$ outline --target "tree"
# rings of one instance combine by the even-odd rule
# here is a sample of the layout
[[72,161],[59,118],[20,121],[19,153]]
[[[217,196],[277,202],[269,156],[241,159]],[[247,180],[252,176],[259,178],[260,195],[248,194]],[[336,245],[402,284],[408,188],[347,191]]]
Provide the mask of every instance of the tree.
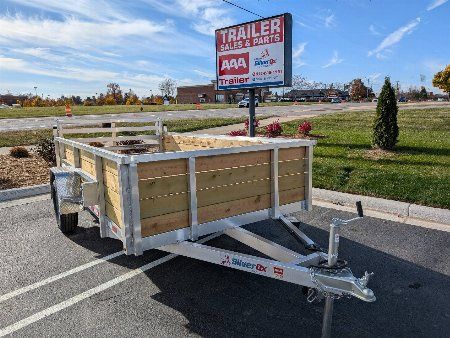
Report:
[[397,116],[398,110],[396,97],[394,89],[390,82],[390,80],[387,76],[378,99],[375,119],[373,129],[373,144],[379,148],[388,150],[393,149],[398,140],[399,131],[397,121]]
[[428,96],[428,92],[427,92],[425,87],[423,86],[422,85],[420,92],[419,99],[422,100],[427,100]]
[[162,96],[166,96],[168,97],[173,96],[176,90],[176,82],[173,80],[169,78],[168,78],[164,80],[159,84],[159,90],[161,91],[162,95]]
[[[123,102],[122,92],[120,88],[120,85],[116,83],[111,83],[107,84],[107,96],[110,96],[115,102],[115,104],[119,104]],[[108,101],[111,102],[111,100]]]
[[353,80],[352,80],[350,84],[350,90],[349,94],[352,100],[360,100],[367,97],[371,97],[373,96],[372,89],[365,86],[362,80],[358,78]]
[[445,69],[435,74],[433,79],[432,82],[433,86],[439,88],[445,92],[450,95],[450,64],[448,65],[447,65]]

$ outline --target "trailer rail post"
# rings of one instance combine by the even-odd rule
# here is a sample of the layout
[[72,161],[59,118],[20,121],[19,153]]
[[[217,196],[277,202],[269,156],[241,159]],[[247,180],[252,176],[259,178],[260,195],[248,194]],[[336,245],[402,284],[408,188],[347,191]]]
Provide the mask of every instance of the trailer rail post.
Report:
[[141,230],[140,212],[140,208],[139,185],[131,183],[134,182],[138,182],[137,164],[131,163],[129,166],[129,178],[131,189],[130,194],[131,214],[133,234],[134,255],[143,255],[142,237]]
[[189,157],[188,161],[189,179],[189,213],[190,235],[190,239],[194,241],[198,240],[198,222],[197,203],[196,172],[195,157]]
[[272,183],[271,200],[272,198],[271,205],[271,217],[275,219],[280,217],[281,215],[279,208],[279,150],[276,146],[271,152],[271,177]]

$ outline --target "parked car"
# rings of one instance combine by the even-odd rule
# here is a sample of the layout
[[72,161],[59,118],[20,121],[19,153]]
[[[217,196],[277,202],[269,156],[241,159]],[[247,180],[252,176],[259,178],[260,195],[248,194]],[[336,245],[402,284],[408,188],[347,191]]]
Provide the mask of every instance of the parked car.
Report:
[[277,101],[282,102],[293,102],[293,99],[292,98],[284,97],[283,98],[279,98],[279,100]]
[[378,102],[378,100],[379,99],[376,98],[372,99],[372,102]]
[[437,101],[440,102],[444,102],[445,101],[444,98],[438,98]]
[[5,104],[0,104],[0,109],[10,109],[13,108]]
[[342,102],[341,99],[337,98],[332,98],[331,101],[331,103],[341,103]]
[[407,102],[407,99],[404,97],[400,97],[398,100],[398,102]]
[[[243,100],[238,103],[238,107],[240,108],[247,107],[248,109],[249,105],[249,98],[244,98]],[[259,105],[259,101],[258,98],[255,98],[255,106],[257,107]]]

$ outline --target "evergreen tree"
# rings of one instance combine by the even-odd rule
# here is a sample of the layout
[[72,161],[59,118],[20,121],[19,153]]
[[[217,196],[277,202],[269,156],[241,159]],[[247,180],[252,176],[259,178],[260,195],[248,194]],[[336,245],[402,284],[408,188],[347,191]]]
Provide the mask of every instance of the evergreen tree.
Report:
[[398,110],[395,92],[387,76],[386,79],[378,99],[375,119],[373,129],[373,144],[379,148],[388,150],[393,149],[398,140],[399,128],[398,130],[397,117]]

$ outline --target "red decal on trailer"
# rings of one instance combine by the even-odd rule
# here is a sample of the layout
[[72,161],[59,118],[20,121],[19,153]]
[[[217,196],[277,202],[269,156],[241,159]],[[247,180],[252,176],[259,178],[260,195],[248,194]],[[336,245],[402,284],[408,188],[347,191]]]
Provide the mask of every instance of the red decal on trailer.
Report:
[[273,267],[273,271],[276,276],[282,278],[283,278],[284,274],[284,269],[280,267]]

